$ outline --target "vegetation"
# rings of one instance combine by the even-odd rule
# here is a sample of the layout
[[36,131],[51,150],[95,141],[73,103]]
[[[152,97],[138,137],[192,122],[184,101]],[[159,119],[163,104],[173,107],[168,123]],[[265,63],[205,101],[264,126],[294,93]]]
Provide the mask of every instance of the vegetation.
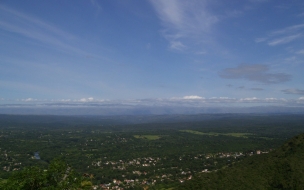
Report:
[[[229,115],[223,114],[221,115],[203,115],[189,116],[190,120],[185,116],[149,116],[146,124],[144,118],[130,118],[123,116],[115,118],[84,117],[34,116],[20,116],[0,115],[0,184],[13,184],[14,175],[16,180],[25,176],[32,176],[28,173],[43,173],[37,181],[44,188],[56,188],[64,184],[47,182],[50,178],[50,168],[55,158],[60,157],[66,162],[65,167],[70,167],[79,180],[67,182],[77,184],[77,188],[85,188],[94,185],[99,188],[150,189],[161,189],[176,188],[182,185],[188,185],[190,181],[200,181],[201,176],[214,176],[242,163],[248,163],[247,159],[252,159],[257,152],[261,153],[257,159],[263,160],[267,154],[282,144],[287,139],[304,132],[304,115]],[[60,170],[64,173],[67,168]],[[27,184],[33,182],[21,182]]]
[[261,155],[256,155],[246,159],[234,165],[234,166],[223,169],[216,172],[200,174],[192,180],[181,185],[178,189],[236,189],[236,187],[239,189],[304,189],[304,164],[303,160],[304,156],[304,134],[301,134],[286,142],[283,146],[269,154]]
[[6,190],[31,190],[50,189],[48,190],[55,189],[80,189],[78,188],[84,189],[91,188],[93,184],[89,180],[84,178],[78,174],[69,166],[63,161],[58,159],[54,159],[56,160],[52,161],[47,169],[42,168],[37,166],[27,167],[20,171],[14,172],[9,178],[9,179],[4,182],[0,185],[1,189]]
[[251,135],[253,134],[249,133],[220,133],[210,132],[206,133],[198,131],[190,130],[181,130],[179,131],[186,132],[199,135],[217,136],[222,135],[236,137],[238,137],[249,138],[246,136]]
[[156,140],[162,137],[158,135],[134,135],[135,138],[142,139],[152,140]]

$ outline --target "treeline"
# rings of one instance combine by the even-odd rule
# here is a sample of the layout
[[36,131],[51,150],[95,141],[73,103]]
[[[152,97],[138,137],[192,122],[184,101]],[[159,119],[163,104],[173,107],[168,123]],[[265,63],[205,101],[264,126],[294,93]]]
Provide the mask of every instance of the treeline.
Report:
[[[47,130],[51,129],[56,130],[76,130],[89,131],[97,129],[104,132],[107,131],[125,132],[136,131],[151,131],[167,129],[175,130],[180,129],[191,128],[217,130],[224,132],[234,130],[238,130],[240,132],[248,130],[252,131],[255,126],[257,131],[259,131],[263,133],[276,135],[281,134],[282,130],[286,133],[296,135],[295,130],[300,129],[304,120],[303,114],[270,115],[266,114],[209,114],[187,115],[180,115],[138,116],[66,116],[44,115],[10,115],[0,114],[0,129],[5,129],[10,128],[11,130],[15,129],[26,128],[26,130]],[[272,126],[276,126],[280,130],[274,131]],[[293,125],[293,130],[288,130],[289,125]]]

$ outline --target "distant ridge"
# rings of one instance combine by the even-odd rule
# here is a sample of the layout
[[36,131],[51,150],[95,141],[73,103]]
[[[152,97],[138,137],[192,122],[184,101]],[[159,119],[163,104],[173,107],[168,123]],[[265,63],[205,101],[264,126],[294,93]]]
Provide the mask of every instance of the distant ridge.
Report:
[[181,185],[178,189],[223,189],[227,190],[232,189],[284,189],[304,189],[304,134],[300,134],[287,141],[285,144],[276,150],[268,154],[256,155],[248,158],[230,167],[211,173],[204,173],[196,177],[192,180],[188,181]]
[[161,115],[184,114],[188,115],[195,114],[235,113],[248,113],[246,114],[254,113],[277,113],[286,114],[290,113],[297,114],[304,114],[304,107],[289,106],[263,106],[241,107],[233,107],[235,106],[227,107],[207,107],[203,106],[199,107],[179,106],[139,106],[141,105],[133,106],[112,105],[104,106],[95,106],[95,105],[80,107],[56,107],[25,105],[21,106],[13,105],[0,105],[0,114],[11,114],[34,115],[98,115],[102,116],[131,115]]

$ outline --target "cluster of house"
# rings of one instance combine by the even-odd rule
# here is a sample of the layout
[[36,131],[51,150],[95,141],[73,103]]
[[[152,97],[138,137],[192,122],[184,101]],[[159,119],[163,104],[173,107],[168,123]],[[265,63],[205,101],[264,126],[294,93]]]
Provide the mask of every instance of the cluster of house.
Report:
[[101,160],[95,161],[92,162],[92,166],[98,167],[102,167],[102,164],[107,165],[111,165],[113,170],[117,169],[118,170],[126,170],[126,167],[131,166],[144,167],[155,166],[159,161],[160,163],[161,158],[143,157],[145,158],[139,158],[133,159],[126,161],[118,160],[120,161],[104,161],[103,164]]
[[[227,153],[221,152],[214,154],[207,154],[205,157],[206,159],[218,157],[219,158],[227,158],[231,157],[235,158],[243,156],[251,156],[255,154],[262,154],[269,153],[269,151],[265,151],[257,150],[258,151],[245,153],[241,152],[231,152],[233,153],[229,152]],[[194,159],[197,159],[197,157],[194,157]]]
[[[117,161],[108,161],[110,160],[100,161],[102,160],[92,162],[92,166],[101,167],[104,165],[111,166],[113,170],[126,170],[128,166],[145,167],[154,166],[157,164],[161,164],[161,158],[143,157],[145,158],[138,158],[125,161],[121,160]],[[114,178],[112,183],[104,184],[100,185],[101,189],[117,189],[122,190],[120,189],[131,187],[135,185],[154,185],[158,182],[161,182],[165,180],[171,180],[173,174],[163,174],[161,175],[157,175],[148,179],[125,179],[122,181],[115,179]],[[244,156],[248,155],[249,156],[256,154],[269,153],[266,151],[256,150],[258,151],[245,153],[241,152],[232,152],[234,153],[228,152],[229,153],[222,152],[210,154],[199,154],[192,159],[200,159],[223,158],[235,158]],[[186,171],[180,170],[181,177],[176,178],[181,184],[187,180],[192,180],[192,175],[191,171]],[[139,176],[143,175],[147,175],[147,172],[143,171],[135,170],[131,172]],[[199,172],[204,173],[212,172],[207,169],[204,169]],[[184,159],[181,155],[178,160],[182,161]],[[173,167],[171,169],[175,169],[178,167]],[[125,175],[122,176],[125,177]]]
[[[13,171],[20,170],[20,167],[22,163],[20,162],[16,162],[16,160],[8,155],[6,150],[5,152],[4,150],[3,157],[3,158],[5,162],[4,162],[1,164],[5,164],[4,166],[2,165],[2,169],[5,171],[10,172],[8,171]],[[20,156],[19,154],[15,154],[14,156]],[[1,159],[0,162],[1,163]]]

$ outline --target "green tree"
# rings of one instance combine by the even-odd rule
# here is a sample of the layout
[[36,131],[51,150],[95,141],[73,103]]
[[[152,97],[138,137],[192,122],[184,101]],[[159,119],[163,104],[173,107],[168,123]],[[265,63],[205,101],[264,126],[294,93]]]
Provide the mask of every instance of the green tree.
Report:
[[[36,166],[29,167],[17,172],[13,173],[6,182],[2,185],[1,189],[8,190],[60,190],[68,190],[79,189],[79,188],[83,189],[87,189],[91,188],[92,184],[91,182],[87,180],[78,174],[67,164],[63,160],[59,159],[54,159],[50,164],[47,170]],[[91,183],[86,183],[86,182],[90,182]]]

